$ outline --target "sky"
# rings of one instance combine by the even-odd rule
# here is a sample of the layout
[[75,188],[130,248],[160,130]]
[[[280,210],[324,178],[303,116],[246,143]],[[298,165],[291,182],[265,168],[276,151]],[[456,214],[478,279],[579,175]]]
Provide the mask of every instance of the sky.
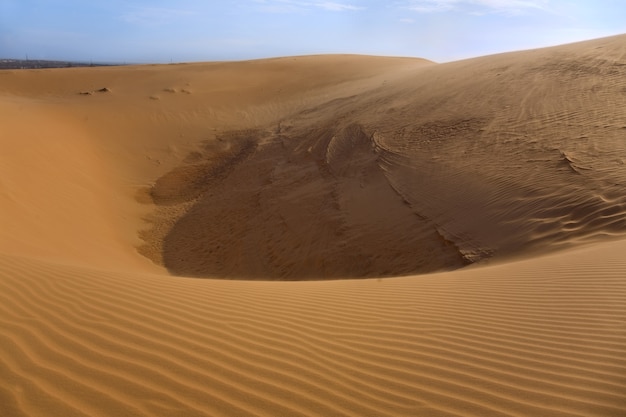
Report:
[[258,0],[0,0],[0,58],[45,59],[125,63],[156,63],[251,59],[282,56],[335,53],[422,57],[439,63],[502,52],[549,46],[626,33],[626,0]]

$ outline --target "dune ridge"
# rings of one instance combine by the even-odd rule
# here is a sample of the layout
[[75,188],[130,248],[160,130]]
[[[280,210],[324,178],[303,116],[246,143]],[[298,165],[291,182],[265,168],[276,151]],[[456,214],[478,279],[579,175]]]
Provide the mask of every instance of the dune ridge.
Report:
[[[588,42],[440,64],[418,59],[351,56],[294,57],[246,62],[0,72],[0,416],[530,416],[620,416],[626,408],[626,201],[624,195],[626,147],[626,36],[618,36]],[[101,94],[79,94],[108,88]]]

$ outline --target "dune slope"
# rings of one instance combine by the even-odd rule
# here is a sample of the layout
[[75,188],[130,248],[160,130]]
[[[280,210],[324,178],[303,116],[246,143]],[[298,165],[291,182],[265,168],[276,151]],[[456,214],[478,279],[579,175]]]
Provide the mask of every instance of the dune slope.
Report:
[[625,48],[622,36],[600,42],[502,55],[440,65],[424,65],[379,83],[370,83],[369,91],[323,102],[257,130],[229,132],[158,180],[151,191],[154,201],[165,208],[152,235],[145,236],[157,249],[155,257],[176,275],[287,279],[385,276],[453,269],[489,258],[543,251],[624,235],[626,231],[626,143],[626,107]]
[[[0,72],[0,416],[530,416],[620,416],[626,408],[626,202],[623,191],[626,180],[626,37],[620,36],[546,49],[499,55],[441,65],[422,60],[352,56],[295,57],[249,62]],[[455,269],[476,263],[460,270],[382,279],[386,276]],[[307,282],[270,282],[266,279],[311,280]]]

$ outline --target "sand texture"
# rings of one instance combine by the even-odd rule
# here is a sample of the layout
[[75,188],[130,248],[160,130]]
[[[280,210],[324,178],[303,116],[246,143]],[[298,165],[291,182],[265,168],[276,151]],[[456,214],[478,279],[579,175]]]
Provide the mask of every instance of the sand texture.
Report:
[[443,64],[417,59],[344,55],[293,57],[252,61],[122,67],[0,71],[0,416],[626,416],[626,35],[556,47],[497,55]]

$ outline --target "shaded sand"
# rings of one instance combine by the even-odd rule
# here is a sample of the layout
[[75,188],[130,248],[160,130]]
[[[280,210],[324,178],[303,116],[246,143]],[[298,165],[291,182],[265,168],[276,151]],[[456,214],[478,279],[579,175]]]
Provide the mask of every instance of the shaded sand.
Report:
[[[440,65],[423,60],[353,56],[317,56],[230,63],[0,72],[0,416],[245,416],[333,416],[620,416],[626,408],[626,259],[626,37],[620,36],[553,48],[499,55]],[[255,278],[258,282],[188,277]],[[381,279],[387,276],[441,271],[436,273]],[[264,280],[318,280],[307,282],[269,282]]]
[[225,133],[157,181],[150,194],[163,209],[156,217],[154,233],[144,236],[153,248],[143,251],[177,275],[293,279],[400,275],[458,268],[484,259],[552,250],[626,233],[626,111],[624,43],[621,37],[600,42],[488,57],[442,65],[423,65],[405,73],[391,72],[382,84],[372,82],[369,90],[313,105],[263,128]]

